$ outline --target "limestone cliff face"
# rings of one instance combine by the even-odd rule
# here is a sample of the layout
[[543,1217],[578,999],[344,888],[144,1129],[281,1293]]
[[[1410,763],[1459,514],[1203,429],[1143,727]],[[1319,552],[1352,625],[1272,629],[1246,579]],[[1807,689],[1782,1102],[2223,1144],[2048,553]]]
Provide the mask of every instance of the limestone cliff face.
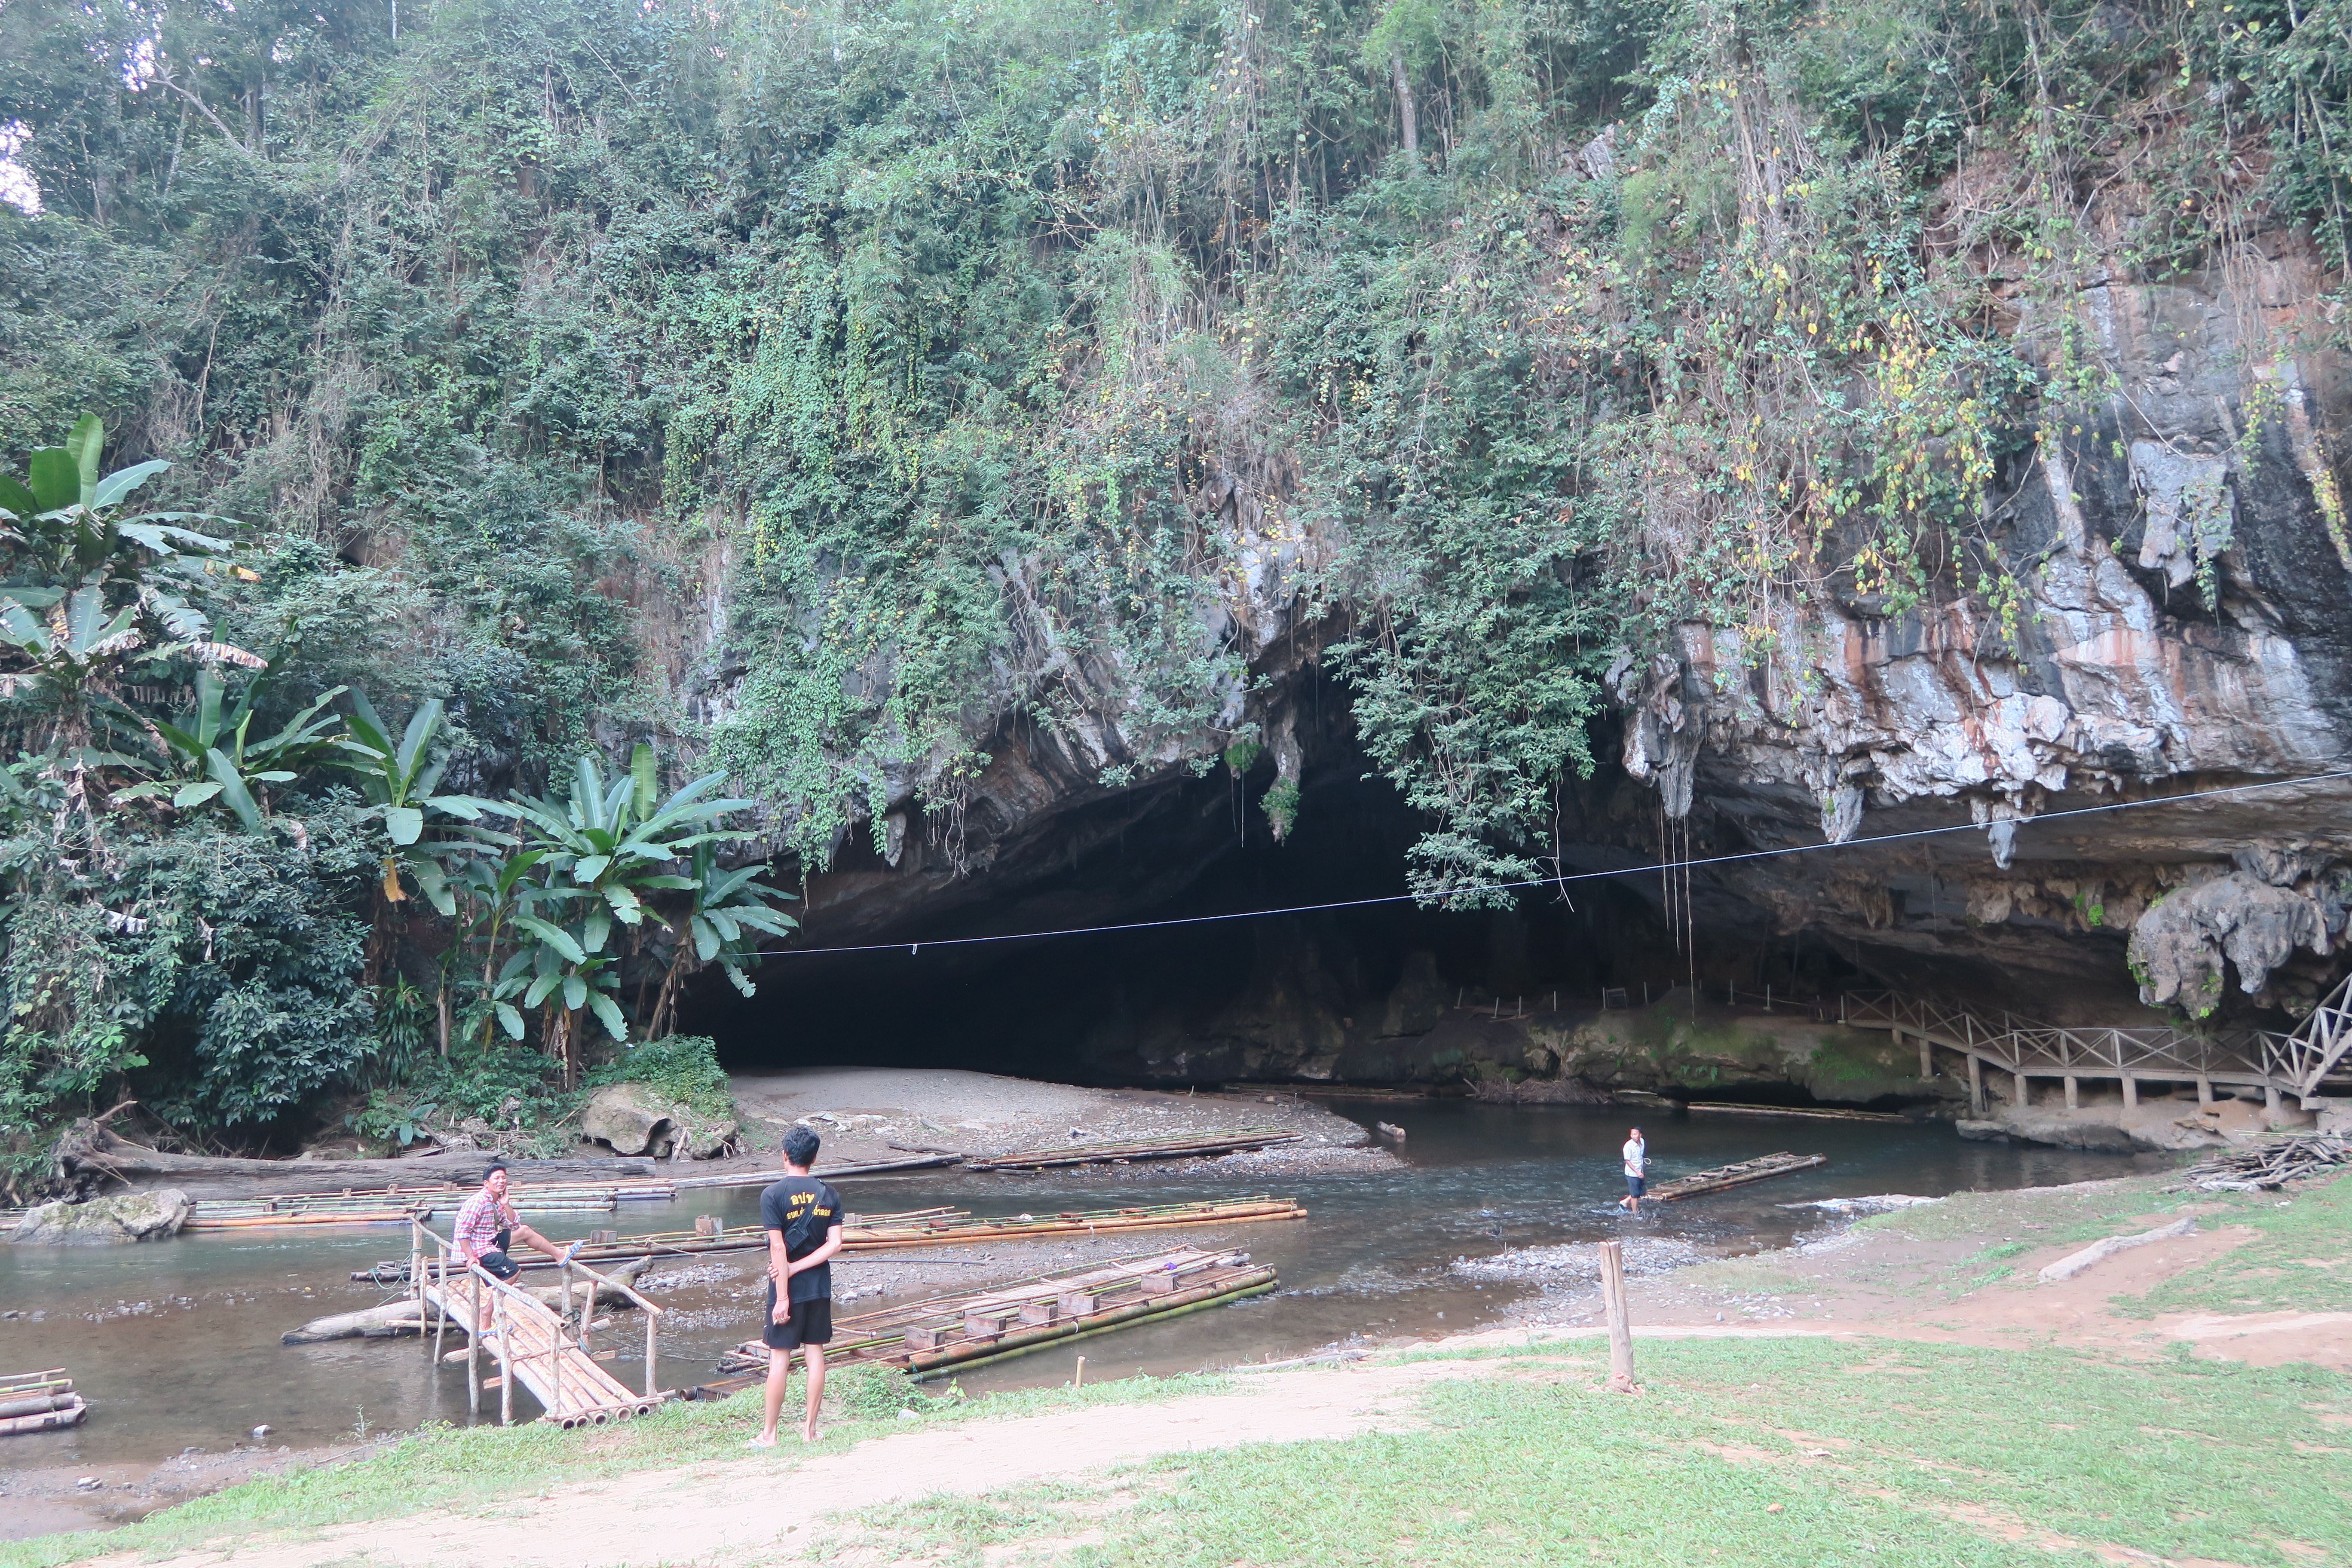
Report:
[[[1983,531],[2021,595],[2009,616],[1951,573],[1916,605],[1899,608],[1838,574],[1787,612],[1773,654],[1755,655],[1732,630],[1686,624],[1664,651],[1620,658],[1610,681],[1622,710],[1622,768],[1576,789],[1560,857],[1570,868],[1618,868],[1656,853],[1660,814],[1684,826],[1688,857],[1836,843],[1847,848],[1702,868],[1679,894],[1683,919],[1756,943],[1815,932],[1868,973],[2049,1016],[2117,1021],[2140,1006],[2303,1009],[2331,980],[2352,897],[2352,787],[2344,779],[2266,787],[2170,805],[2067,816],[2082,808],[2324,775],[2352,762],[2352,552],[2328,445],[2352,402],[2345,364],[2316,342],[2328,281],[2307,241],[2277,237],[2237,250],[2212,274],[2158,284],[2094,276],[2067,306],[2110,379],[2095,405],[2043,411],[2045,438],[2021,446],[1983,496]],[[962,914],[999,928],[1045,914],[1020,909],[1021,889],[1133,831],[1164,846],[1193,842],[1155,818],[1174,784],[1211,767],[1235,725],[1258,724],[1281,777],[1297,781],[1329,728],[1301,720],[1318,644],[1299,616],[1298,582],[1328,542],[1269,521],[1296,470],[1259,452],[1214,465],[1190,501],[1235,565],[1203,588],[1202,638],[1232,648],[1251,674],[1222,692],[1214,727],[1171,729],[1135,698],[1134,673],[1073,652],[1034,587],[1042,563],[1006,560],[1002,583],[1020,631],[971,738],[991,758],[946,813],[920,811],[913,772],[887,779],[881,830],[843,843],[806,908],[812,938],[831,943],[898,934]],[[1319,1074],[1375,1036],[1351,1018],[1370,1004],[1307,996],[1301,977],[1262,976],[1216,1055],[1216,1075]],[[1139,910],[1187,885],[1192,851],[1138,857],[1127,886],[1056,919]],[[2012,323],[2028,345],[2055,344],[2063,322],[2047,312]],[[732,696],[722,672],[702,700],[705,717],[722,715]],[[1210,1048],[1170,1037],[1160,1056]]]
[[[2326,281],[2307,244],[2279,238],[2206,279],[2160,285],[2094,279],[2074,303],[2115,387],[2099,405],[2053,412],[2050,437],[2013,462],[1985,499],[1991,536],[2024,594],[2012,632],[1979,596],[1958,592],[1897,613],[1837,582],[1785,636],[1791,655],[1751,659],[1735,634],[1688,625],[1670,654],[1613,672],[1628,713],[1622,755],[1626,773],[1655,789],[1667,814],[1722,817],[1756,843],[1843,842],[1969,819],[1984,832],[1970,847],[1934,837],[1724,871],[1723,883],[1789,930],[1811,923],[1874,947],[1964,955],[2057,975],[2113,973],[2126,931],[2143,1002],[2209,1011],[2222,999],[2225,959],[2244,992],[2263,1001],[2306,1002],[2322,973],[2278,974],[2298,954],[2326,954],[2342,939],[2352,795],[2341,780],[2023,827],[2037,817],[2084,806],[2340,771],[2352,752],[2352,551],[2326,440],[2348,390],[2336,355],[2294,349],[2317,326]],[[2055,323],[2026,321],[2019,331],[2048,339]]]

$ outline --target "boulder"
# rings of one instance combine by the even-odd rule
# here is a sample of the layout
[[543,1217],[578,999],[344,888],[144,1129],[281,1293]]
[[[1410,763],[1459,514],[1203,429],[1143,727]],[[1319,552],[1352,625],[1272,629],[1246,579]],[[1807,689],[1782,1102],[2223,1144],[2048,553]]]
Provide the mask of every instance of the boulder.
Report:
[[681,1153],[694,1159],[709,1159],[725,1152],[740,1133],[733,1119],[708,1119],[640,1084],[620,1083],[596,1089],[583,1116],[583,1133],[591,1140],[604,1142],[622,1154],[647,1154],[663,1159]]
[[79,1202],[55,1202],[28,1210],[9,1238],[18,1244],[100,1245],[164,1239],[177,1233],[192,1211],[191,1199],[177,1188],[128,1193]]
[[593,1094],[582,1119],[585,1137],[607,1144],[621,1154],[666,1153],[679,1107],[642,1085],[624,1083],[602,1087]]

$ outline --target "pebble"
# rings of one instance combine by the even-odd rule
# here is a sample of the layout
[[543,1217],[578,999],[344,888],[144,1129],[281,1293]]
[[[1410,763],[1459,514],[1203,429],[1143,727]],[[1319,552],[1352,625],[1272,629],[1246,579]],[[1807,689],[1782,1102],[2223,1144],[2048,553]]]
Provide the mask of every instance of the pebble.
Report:
[[79,1479],[76,1483],[78,1488],[84,1490],[99,1489],[102,1484],[99,1478],[87,1476]]

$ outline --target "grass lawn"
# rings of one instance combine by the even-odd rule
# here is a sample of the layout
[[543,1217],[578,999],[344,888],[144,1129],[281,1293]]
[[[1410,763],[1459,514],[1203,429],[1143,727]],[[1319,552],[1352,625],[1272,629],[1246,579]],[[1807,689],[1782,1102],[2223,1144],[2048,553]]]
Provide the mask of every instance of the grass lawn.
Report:
[[2116,1310],[2138,1315],[2189,1311],[2250,1313],[2280,1310],[2352,1310],[2352,1174],[2289,1194],[2220,1194],[2231,1200],[2230,1211],[2200,1222],[2208,1226],[2248,1226],[2261,1234],[2225,1256],[2179,1275],[2141,1296],[2116,1301]]
[[1494,1376],[1437,1386],[1425,1399],[1428,1430],[1327,1442],[1252,1446],[1130,1468],[1094,1485],[1052,1485],[985,1500],[952,1499],[877,1511],[835,1530],[829,1543],[840,1560],[1160,1566],[1432,1564],[1516,1568],[1533,1563],[1975,1565],[2090,1561],[2102,1547],[2225,1564],[2352,1563],[2352,1475],[2343,1427],[2352,1425],[2352,1381],[2310,1368],[2263,1370],[2206,1361],[2125,1365],[2055,1351],[2016,1353],[1897,1342],[1794,1340],[1657,1342],[1642,1347],[1643,1397],[1601,1394],[1580,1363],[1565,1384],[1524,1375],[1560,1364],[1497,1358]]
[[[165,1510],[124,1529],[51,1535],[0,1544],[0,1568],[50,1568],[121,1551],[151,1555],[269,1531],[299,1531],[373,1519],[390,1519],[434,1507],[492,1509],[556,1486],[649,1468],[746,1458],[745,1439],[759,1428],[761,1404],[756,1390],[726,1401],[671,1404],[643,1418],[593,1433],[569,1433],[530,1421],[509,1427],[426,1427],[359,1461],[251,1481]],[[1022,1391],[972,1400],[919,1392],[899,1375],[872,1366],[836,1369],[827,1380],[828,1428],[822,1441],[805,1449],[797,1444],[768,1462],[788,1468],[797,1457],[837,1453],[863,1439],[908,1429],[916,1422],[995,1421],[1080,1404],[1136,1404],[1222,1389],[1226,1380],[1207,1375],[1104,1383],[1088,1388]],[[788,1426],[798,1420],[803,1385],[796,1371],[786,1412]]]

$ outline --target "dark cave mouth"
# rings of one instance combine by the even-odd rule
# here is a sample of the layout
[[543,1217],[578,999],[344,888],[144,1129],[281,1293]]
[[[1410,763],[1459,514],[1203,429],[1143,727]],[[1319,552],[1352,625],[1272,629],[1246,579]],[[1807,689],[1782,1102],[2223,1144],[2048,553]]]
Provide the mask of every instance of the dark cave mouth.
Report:
[[[685,1012],[686,1030],[711,1035],[732,1070],[811,1066],[957,1067],[1057,1081],[1201,1087],[1238,1080],[1313,1080],[1387,1084],[1448,1077],[1444,1047],[1424,1039],[1446,1013],[1479,1008],[1507,1016],[1534,1005],[1570,1012],[1696,985],[1827,993],[1861,978],[1853,965],[1822,942],[1772,935],[1762,926],[1697,925],[1692,955],[1663,919],[1655,875],[1591,881],[1523,899],[1516,910],[1440,910],[1405,900],[1407,854],[1423,825],[1366,766],[1311,769],[1294,831],[1277,845],[1255,804],[1263,778],[1242,792],[1223,771],[1166,785],[1143,814],[1045,870],[964,903],[952,914],[887,928],[877,950],[772,959],[748,1000],[708,976]],[[1360,900],[1393,900],[1308,913],[1210,918]],[[1006,941],[970,940],[1103,925],[1144,928]],[[871,936],[828,941],[822,920],[813,921],[810,948],[879,945]]]

